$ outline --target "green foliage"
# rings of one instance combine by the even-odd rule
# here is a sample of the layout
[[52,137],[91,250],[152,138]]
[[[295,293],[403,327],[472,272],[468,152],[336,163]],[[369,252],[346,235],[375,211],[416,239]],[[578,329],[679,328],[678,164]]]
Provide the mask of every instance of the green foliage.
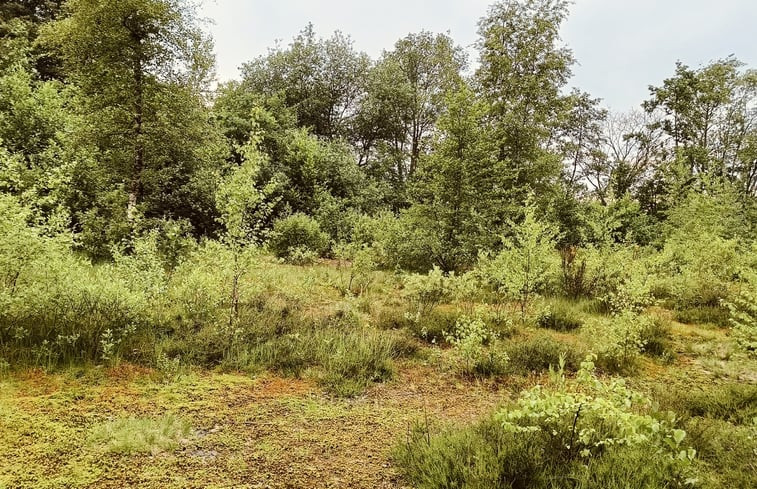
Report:
[[672,360],[674,355],[671,340],[671,328],[670,321],[663,317],[658,315],[642,316],[641,340],[644,344],[644,353],[659,357],[668,360]]
[[583,330],[592,344],[592,349],[598,356],[597,362],[601,368],[609,372],[626,372],[634,369],[642,352],[645,350],[649,336],[648,332],[654,329],[654,319],[649,316],[637,314],[628,311],[605,319],[595,319],[588,321]]
[[492,258],[484,257],[478,266],[488,285],[505,300],[516,300],[520,307],[522,320],[524,318],[528,307],[540,293],[544,292],[556,262],[555,242],[557,231],[551,224],[537,220],[536,215],[537,209],[532,203],[526,208],[524,221],[520,224],[510,223],[512,230],[512,237],[503,237],[503,250]]
[[739,295],[734,297],[731,302],[726,304],[730,314],[730,323],[733,328],[733,334],[739,346],[751,356],[757,356],[757,288],[754,284],[754,278],[752,283],[746,284]]
[[685,324],[714,325],[720,327],[725,327],[729,326],[730,313],[727,308],[720,306],[712,306],[703,305],[691,307],[678,307],[675,311],[675,319],[680,322]]
[[538,386],[524,393],[519,400],[472,427],[431,433],[428,425],[415,429],[406,441],[395,449],[395,459],[411,483],[420,488],[456,487],[475,488],[514,487],[553,488],[556,481],[571,480],[582,488],[684,487],[694,482],[692,463],[694,451],[686,445],[686,432],[676,427],[669,414],[654,412],[648,399],[626,387],[622,381],[601,382],[593,375],[591,362],[585,362],[574,385],[557,374],[555,387],[549,388]]
[[497,334],[488,329],[481,317],[469,317],[463,316],[457,319],[453,332],[444,333],[445,340],[453,346],[459,363],[458,368],[465,375],[478,375],[485,376],[498,375],[504,373],[509,359],[506,354],[496,348]]
[[70,175],[72,190],[66,197],[72,216],[72,225],[85,231],[84,248],[100,257],[107,256],[108,247],[128,237],[139,217],[187,219],[199,234],[211,234],[216,230],[214,196],[224,147],[220,135],[210,123],[203,95],[211,76],[213,61],[210,39],[200,30],[193,5],[173,0],[128,0],[117,4],[99,0],[73,0],[65,3],[63,16],[43,26],[40,42],[61,59],[67,82],[72,86],[73,100],[67,107],[80,121],[73,128],[73,141],[65,148],[73,153]]
[[413,229],[414,233],[426,237],[422,243],[433,263],[446,271],[459,270],[474,263],[479,248],[492,246],[493,212],[496,208],[497,193],[486,189],[496,189],[496,175],[499,170],[493,163],[487,152],[490,143],[482,120],[485,109],[468,86],[462,84],[459,89],[448,97],[447,110],[439,119],[440,135],[435,142],[433,154],[421,160],[412,190],[414,205],[405,215]]
[[524,393],[514,405],[503,409],[496,415],[502,424],[503,429],[517,433],[536,433],[545,434],[548,440],[550,454],[557,459],[569,460],[579,457],[587,459],[598,456],[611,446],[643,446],[654,454],[671,457],[687,462],[693,459],[695,453],[681,444],[687,433],[674,427],[674,419],[647,414],[651,407],[651,401],[626,387],[622,380],[615,380],[609,383],[601,382],[594,374],[593,357],[589,356],[577,374],[577,386],[566,384],[564,378],[559,379],[558,389],[550,391],[538,386]]
[[556,340],[547,334],[536,334],[524,340],[512,340],[505,349],[510,360],[510,368],[515,372],[526,375],[533,373],[541,373],[561,366],[569,371],[577,371],[584,354],[580,348],[570,344]]
[[539,312],[536,323],[539,327],[551,329],[558,331],[571,331],[577,329],[583,324],[583,320],[570,303],[566,301],[550,301],[543,310]]
[[435,267],[426,274],[409,274],[405,276],[403,284],[404,288],[404,295],[416,320],[422,317],[428,316],[436,307],[449,298],[452,291],[452,278],[444,274],[440,268]]
[[289,259],[295,251],[299,249],[299,253],[311,252],[317,256],[324,256],[329,246],[329,239],[327,234],[322,231],[317,221],[304,214],[294,214],[294,215],[275,221],[268,245],[268,247],[277,257]]
[[123,418],[99,424],[92,428],[89,442],[107,452],[129,455],[143,453],[154,455],[164,452],[176,450],[191,435],[191,427],[187,422],[172,414],[168,414],[156,419],[150,418]]
[[334,255],[339,260],[340,280],[339,288],[344,293],[358,296],[366,293],[373,280],[373,273],[377,267],[375,250],[372,247],[357,243],[342,243],[334,247]]

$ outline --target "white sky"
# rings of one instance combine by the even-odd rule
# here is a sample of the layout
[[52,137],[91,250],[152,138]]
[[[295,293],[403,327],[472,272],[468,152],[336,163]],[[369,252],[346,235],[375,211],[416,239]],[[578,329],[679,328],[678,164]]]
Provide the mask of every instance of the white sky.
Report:
[[[616,110],[626,110],[636,106],[647,97],[649,84],[658,84],[673,72],[676,59],[695,67],[733,53],[750,67],[757,68],[757,0],[576,0],[562,32],[564,42],[573,49],[579,65],[575,67],[572,84],[604,100],[604,104]],[[201,14],[215,22],[209,28],[215,40],[219,80],[239,78],[238,66],[264,53],[280,39],[285,45],[309,22],[313,22],[317,34],[326,37],[337,29],[351,36],[357,48],[376,58],[383,49],[391,49],[395,41],[409,33],[425,29],[434,32],[449,32],[459,45],[470,46],[476,41],[477,22],[494,0],[375,0],[369,1],[326,0],[205,0]],[[471,48],[471,61],[475,61],[475,53]]]

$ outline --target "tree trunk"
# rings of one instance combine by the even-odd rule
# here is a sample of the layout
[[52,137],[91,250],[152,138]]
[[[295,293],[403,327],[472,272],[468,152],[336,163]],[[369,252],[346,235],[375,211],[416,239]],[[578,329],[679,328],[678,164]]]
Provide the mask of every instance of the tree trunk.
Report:
[[[141,202],[143,190],[142,179],[142,175],[144,167],[144,136],[143,125],[144,103],[144,76],[142,64],[142,54],[140,48],[135,55],[133,71],[135,86],[135,95],[133,119],[134,123],[134,162],[129,189],[127,212],[127,219],[131,222],[135,219],[137,205]],[[138,44],[141,49],[141,39]]]

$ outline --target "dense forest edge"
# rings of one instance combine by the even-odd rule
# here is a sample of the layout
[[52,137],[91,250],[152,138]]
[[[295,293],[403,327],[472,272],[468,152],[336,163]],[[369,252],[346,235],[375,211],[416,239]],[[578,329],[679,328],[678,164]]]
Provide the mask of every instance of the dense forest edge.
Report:
[[340,31],[324,37],[310,24],[291,40],[242,65],[238,80],[216,83],[213,42],[194,2],[178,0],[13,0],[0,3],[0,487],[394,487],[441,488],[751,488],[757,479],[757,72],[732,55],[695,68],[678,62],[638,109],[620,114],[604,108],[601,100],[569,84],[577,60],[559,36],[571,4],[561,0],[503,0],[492,4],[479,21],[475,60],[446,33],[410,33],[373,60]]

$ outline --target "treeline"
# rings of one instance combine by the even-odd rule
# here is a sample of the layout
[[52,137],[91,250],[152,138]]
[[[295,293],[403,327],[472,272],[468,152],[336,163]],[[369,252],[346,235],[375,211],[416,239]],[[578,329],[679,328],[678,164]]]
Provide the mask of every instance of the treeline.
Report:
[[425,32],[407,35],[375,60],[355,49],[349,37],[338,32],[322,39],[310,24],[286,46],[278,46],[243,66],[240,79],[213,88],[213,45],[190,3],[177,0],[127,0],[115,3],[98,0],[18,0],[0,6],[0,189],[31,210],[30,223],[52,233],[73,233],[76,248],[97,259],[111,258],[115,247],[130,249],[133,239],[155,230],[165,237],[219,238],[228,232],[229,219],[236,221],[247,243],[262,244],[270,239],[278,221],[289,218],[298,235],[316,233],[297,245],[306,248],[326,232],[327,242],[306,251],[326,256],[338,242],[365,240],[364,229],[380,227],[390,250],[387,266],[413,270],[470,268],[481,252],[499,249],[514,223],[522,221],[524,202],[533,201],[543,217],[561,228],[561,248],[606,240],[661,246],[667,217],[693,191],[730,204],[739,221],[728,233],[753,238],[757,181],[757,73],[731,57],[695,69],[678,63],[672,76],[650,91],[650,97],[637,112],[610,115],[591,94],[567,88],[575,58],[558,36],[569,4],[558,0],[503,1],[491,6],[479,23],[478,65],[472,74],[466,54],[448,35]]

